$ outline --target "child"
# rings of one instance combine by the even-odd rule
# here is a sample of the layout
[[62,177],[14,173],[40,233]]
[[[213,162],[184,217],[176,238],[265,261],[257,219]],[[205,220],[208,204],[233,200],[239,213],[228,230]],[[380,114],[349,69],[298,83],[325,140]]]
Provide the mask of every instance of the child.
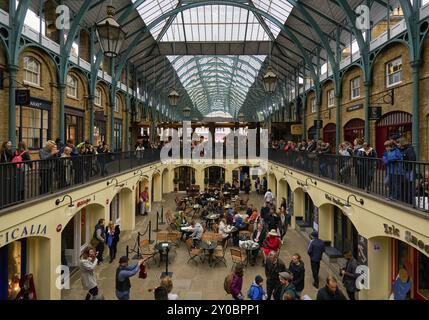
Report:
[[249,299],[254,301],[261,300],[266,300],[267,296],[262,286],[263,282],[263,278],[259,275],[255,276],[255,280],[251,285],[249,289],[247,294]]

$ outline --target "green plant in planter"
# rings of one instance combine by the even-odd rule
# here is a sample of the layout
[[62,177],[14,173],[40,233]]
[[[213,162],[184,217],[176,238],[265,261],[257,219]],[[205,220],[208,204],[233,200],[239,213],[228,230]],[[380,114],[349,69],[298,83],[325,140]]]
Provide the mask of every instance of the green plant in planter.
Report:
[[221,177],[218,181],[218,182],[220,185],[221,187],[224,183],[224,179],[222,178]]
[[191,180],[191,182],[194,186],[196,182],[196,181],[197,180],[193,177]]
[[209,184],[209,178],[205,178],[204,180],[204,184],[207,185]]

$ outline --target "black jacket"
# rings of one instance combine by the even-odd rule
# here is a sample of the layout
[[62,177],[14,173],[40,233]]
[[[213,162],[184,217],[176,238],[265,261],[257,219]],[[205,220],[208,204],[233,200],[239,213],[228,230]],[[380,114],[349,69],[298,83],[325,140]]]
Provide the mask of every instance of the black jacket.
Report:
[[290,265],[289,266],[289,270],[293,275],[293,279],[292,283],[294,284],[296,291],[300,292],[304,289],[305,271],[304,263],[302,260],[299,265],[297,265],[291,261]]
[[358,265],[356,259],[352,257],[349,261],[347,261],[345,268],[345,274],[344,274],[342,282],[343,282],[344,286],[348,292],[354,292],[358,291],[356,287],[356,280],[359,276],[361,274],[356,273],[356,269]]
[[265,274],[268,282],[269,281],[278,282],[280,283],[279,277],[279,273],[282,272],[286,271],[286,267],[284,263],[281,259],[277,259],[277,263],[274,265],[268,258],[267,261],[265,265]]
[[263,220],[266,221],[267,218],[270,214],[270,208],[268,207],[262,207],[260,213],[261,213],[260,215]]
[[347,300],[343,293],[342,293],[340,289],[337,288],[336,292],[334,293],[332,293],[326,286],[318,290],[316,301],[317,300],[328,300],[332,301],[341,300]]
[[322,240],[318,239],[313,239],[310,243],[308,250],[308,253],[310,257],[310,260],[314,262],[320,262],[322,258],[323,253],[325,250],[325,244]]

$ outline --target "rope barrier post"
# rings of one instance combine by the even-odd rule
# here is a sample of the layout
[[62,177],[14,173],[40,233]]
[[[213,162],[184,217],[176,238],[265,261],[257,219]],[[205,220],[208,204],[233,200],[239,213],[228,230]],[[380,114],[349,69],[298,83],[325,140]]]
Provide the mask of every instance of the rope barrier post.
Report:
[[126,249],[126,256],[128,259],[129,253],[129,247],[127,244]]
[[156,221],[156,229],[152,231],[157,232],[158,232],[160,231],[159,226],[159,213],[157,210]]
[[166,271],[161,273],[161,279],[167,276],[170,277],[172,277],[173,273],[172,272],[168,272],[169,256],[170,247],[169,249],[168,245],[165,249],[166,261]]
[[151,221],[149,221],[148,229],[149,233],[149,244],[153,244],[154,242],[154,240],[151,240],[151,231],[152,233]]
[[161,225],[165,225],[166,223],[164,221],[164,209],[162,205],[161,212],[161,220],[159,224]]

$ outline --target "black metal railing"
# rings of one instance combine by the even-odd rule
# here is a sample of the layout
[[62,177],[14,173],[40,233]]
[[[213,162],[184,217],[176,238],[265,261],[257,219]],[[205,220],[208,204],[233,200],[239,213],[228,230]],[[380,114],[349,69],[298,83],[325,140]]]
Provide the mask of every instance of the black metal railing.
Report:
[[341,185],[360,189],[365,192],[407,205],[422,211],[429,212],[429,163],[402,161],[393,161],[387,164],[383,159],[377,158],[357,157],[353,157],[330,154],[321,154],[291,151],[289,152],[270,150],[269,155],[269,160],[277,163],[306,172],[316,176],[325,178]]
[[12,206],[45,195],[61,192],[73,187],[83,185],[98,180],[112,176],[119,173],[160,161],[160,154],[159,150],[147,150],[143,151],[135,151],[115,153],[102,153],[95,155],[81,155],[73,157],[61,158],[57,158],[46,160],[37,160],[15,163],[6,163],[0,164],[0,209]]

